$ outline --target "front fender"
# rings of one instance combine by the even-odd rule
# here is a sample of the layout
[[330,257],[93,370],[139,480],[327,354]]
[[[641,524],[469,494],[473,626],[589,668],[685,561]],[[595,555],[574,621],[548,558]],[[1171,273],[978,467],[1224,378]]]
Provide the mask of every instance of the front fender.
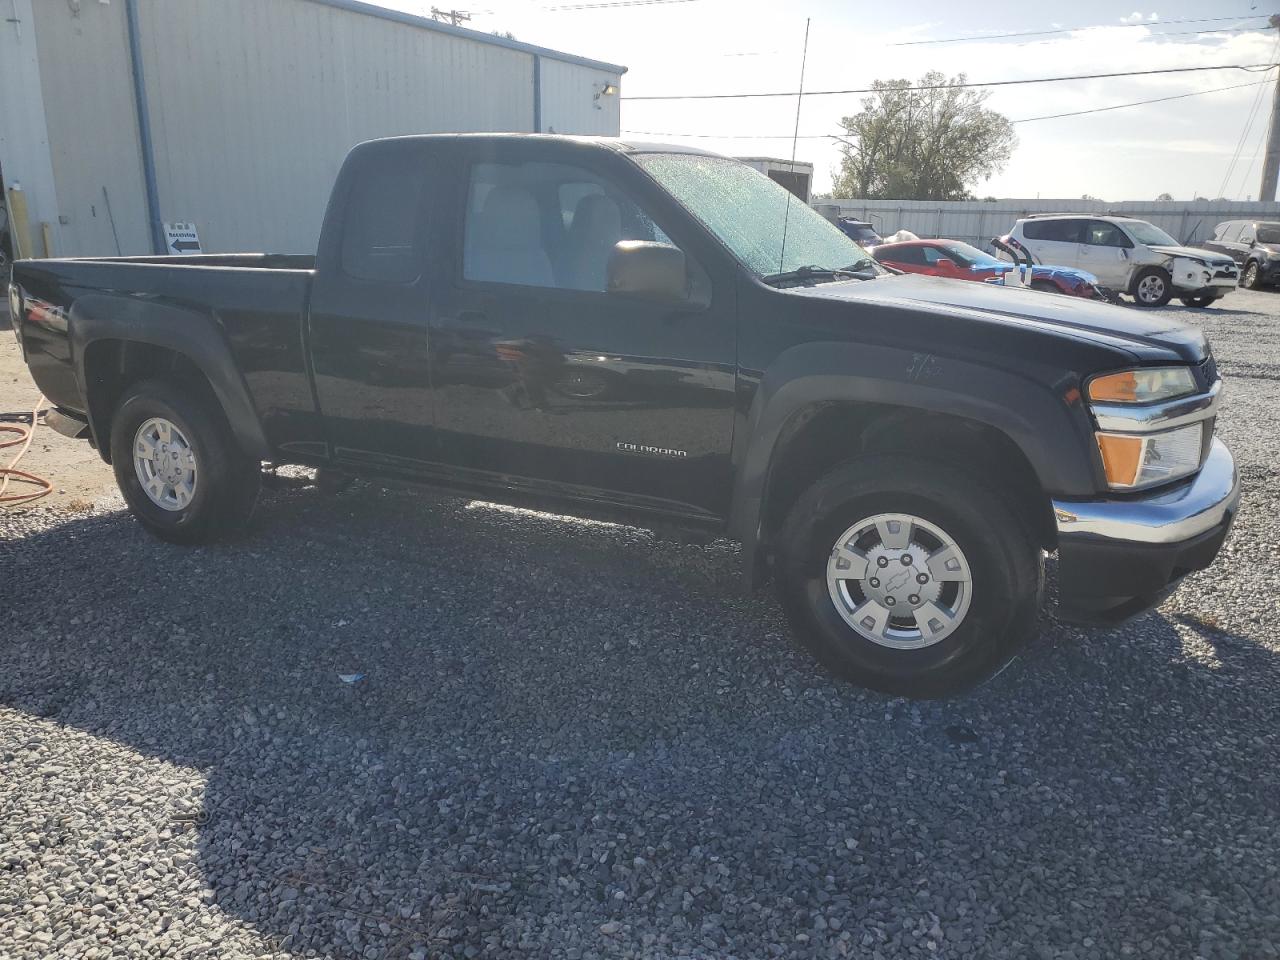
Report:
[[1097,490],[1089,428],[1074,374],[1063,374],[1050,386],[1024,375],[967,361],[893,347],[823,342],[799,345],[781,354],[765,373],[753,397],[744,434],[748,442],[735,452],[735,484],[729,523],[729,534],[742,541],[748,574],[753,576],[769,482],[779,441],[791,420],[816,404],[835,402],[876,404],[968,418],[1002,432],[1023,452],[1047,495],[1088,496]]
[[[235,438],[245,452],[259,459],[269,459],[269,450],[257,411],[216,318],[207,311],[109,294],[88,294],[75,300],[68,314],[68,332],[71,348],[71,359],[79,389],[86,400],[90,395],[90,384],[84,361],[91,344],[107,340],[144,344],[167,349],[183,356],[203,373],[222,407]],[[109,442],[109,424],[95,422],[102,417],[89,410],[90,425],[97,448],[104,453]]]

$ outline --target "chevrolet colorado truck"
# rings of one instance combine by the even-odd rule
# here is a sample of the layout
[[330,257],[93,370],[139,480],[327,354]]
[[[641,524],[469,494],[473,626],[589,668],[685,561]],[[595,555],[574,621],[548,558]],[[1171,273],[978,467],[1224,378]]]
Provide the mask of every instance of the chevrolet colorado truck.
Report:
[[1142,315],[1085,299],[921,276],[888,275],[842,232],[767,178],[726,157],[648,143],[522,135],[435,135],[373,141],[353,148],[338,176],[315,256],[225,255],[22,261],[15,266],[9,310],[33,379],[54,407],[47,421],[63,433],[88,439],[111,465],[130,510],[147,530],[164,540],[193,544],[230,534],[251,519],[265,461],[410,479],[493,500],[738,539],[747,585],[773,579],[799,641],[834,672],[880,690],[935,697],[996,671],[1036,628],[1048,553],[1057,552],[1059,616],[1108,624],[1147,610],[1219,552],[1239,503],[1236,467],[1213,430],[1222,387],[1203,334],[1165,315]]

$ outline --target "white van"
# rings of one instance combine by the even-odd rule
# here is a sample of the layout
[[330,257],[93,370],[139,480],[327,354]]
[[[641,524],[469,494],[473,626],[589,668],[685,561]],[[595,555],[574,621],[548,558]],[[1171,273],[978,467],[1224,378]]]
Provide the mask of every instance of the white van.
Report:
[[1096,275],[1101,286],[1131,295],[1139,306],[1162,307],[1176,296],[1187,306],[1205,307],[1237,288],[1239,269],[1232,257],[1204,249],[1184,247],[1158,227],[1146,221],[1123,217],[1079,214],[1054,214],[1028,217],[1017,221],[1010,235],[1030,251],[1040,263],[1079,268]]

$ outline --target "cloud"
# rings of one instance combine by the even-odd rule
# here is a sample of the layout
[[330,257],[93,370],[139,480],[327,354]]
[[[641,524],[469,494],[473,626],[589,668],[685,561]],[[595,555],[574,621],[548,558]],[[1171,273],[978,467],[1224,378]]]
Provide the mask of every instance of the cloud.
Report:
[[1159,17],[1158,13],[1154,12],[1145,15],[1139,11],[1135,11],[1127,16],[1120,17],[1120,23],[1125,24],[1134,24],[1146,22],[1153,23],[1158,21]]

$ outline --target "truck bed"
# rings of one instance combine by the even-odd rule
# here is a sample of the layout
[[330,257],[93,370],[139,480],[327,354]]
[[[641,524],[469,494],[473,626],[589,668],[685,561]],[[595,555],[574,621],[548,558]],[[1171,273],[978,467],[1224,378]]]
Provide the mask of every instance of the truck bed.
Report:
[[163,325],[178,350],[184,338],[211,338],[226,345],[270,442],[294,431],[299,419],[308,421],[315,415],[303,344],[303,321],[315,257],[269,254],[210,254],[179,257],[123,257],[18,261],[12,275],[27,305],[19,330],[29,368],[39,388],[53,405],[74,414],[86,414],[88,403],[76,371],[87,359],[76,354],[77,342],[99,341],[101,333],[88,334],[90,327],[151,322]]

